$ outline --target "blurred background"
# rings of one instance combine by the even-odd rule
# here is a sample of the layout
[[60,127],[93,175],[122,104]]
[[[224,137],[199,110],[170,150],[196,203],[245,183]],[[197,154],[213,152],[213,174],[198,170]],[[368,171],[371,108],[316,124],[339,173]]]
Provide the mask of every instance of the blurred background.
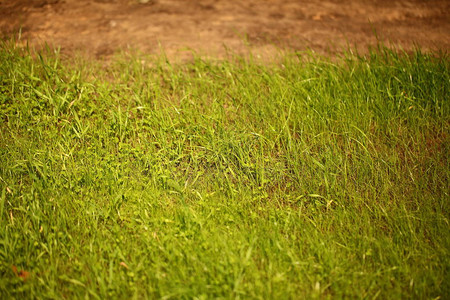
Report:
[[40,47],[45,43],[60,48],[63,53],[78,51],[97,57],[107,57],[122,49],[137,50],[149,53],[157,53],[163,49],[169,56],[188,57],[193,50],[202,55],[223,56],[230,50],[236,53],[252,52],[265,55],[284,49],[302,50],[309,49],[325,54],[334,53],[350,46],[364,52],[368,45],[376,44],[377,40],[409,50],[418,45],[425,50],[448,50],[450,27],[449,17],[450,1],[446,0],[411,1],[393,0],[245,0],[61,0],[0,0],[0,33],[2,39],[7,39],[21,31],[21,42],[28,41],[32,46]]

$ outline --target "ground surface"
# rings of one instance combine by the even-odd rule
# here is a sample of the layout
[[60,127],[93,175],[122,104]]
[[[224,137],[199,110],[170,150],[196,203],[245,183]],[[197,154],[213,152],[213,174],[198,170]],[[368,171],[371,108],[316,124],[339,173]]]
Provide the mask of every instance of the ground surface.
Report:
[[119,49],[130,48],[152,53],[157,53],[162,46],[170,56],[189,57],[188,47],[202,54],[223,56],[226,52],[224,45],[236,52],[246,52],[248,43],[255,52],[262,54],[273,53],[276,47],[286,47],[292,49],[312,49],[322,53],[333,52],[348,44],[363,50],[369,45],[376,43],[375,30],[381,40],[410,49],[417,45],[427,50],[441,49],[447,51],[450,47],[450,24],[449,20],[450,0],[413,1],[389,0],[307,0],[201,0],[195,1],[169,0],[0,0],[0,34],[4,39],[22,28],[22,38],[37,46],[47,42],[60,47],[66,53],[81,50],[97,57],[109,56]]

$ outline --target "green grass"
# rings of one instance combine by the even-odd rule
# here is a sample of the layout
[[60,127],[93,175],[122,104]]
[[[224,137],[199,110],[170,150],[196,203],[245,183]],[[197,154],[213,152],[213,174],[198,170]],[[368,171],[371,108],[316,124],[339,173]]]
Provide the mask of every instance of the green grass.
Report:
[[330,60],[314,54],[286,53],[278,64],[261,64],[251,58],[232,57],[223,61],[197,60],[173,65],[163,57],[120,56],[106,66],[94,61],[61,59],[57,53],[46,52],[36,53],[4,41],[0,48],[0,298],[184,299],[237,298],[245,299],[342,298],[394,299],[403,298],[446,298],[450,293],[449,170],[450,84],[448,56],[444,53],[416,53],[408,55],[380,47],[364,57],[351,54]]

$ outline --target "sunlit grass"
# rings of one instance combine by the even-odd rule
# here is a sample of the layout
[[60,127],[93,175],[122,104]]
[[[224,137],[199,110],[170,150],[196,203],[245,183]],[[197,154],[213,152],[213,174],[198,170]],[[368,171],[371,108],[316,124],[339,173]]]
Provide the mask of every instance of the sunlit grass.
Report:
[[48,52],[37,54],[5,42],[0,51],[0,298],[196,298],[257,298],[264,299],[311,298],[445,298],[449,293],[449,96],[449,62],[446,54],[401,54],[382,47],[363,57],[351,54],[333,60],[310,54],[286,54],[281,62],[271,65],[236,56],[224,61],[207,61],[199,58],[189,63],[173,65],[164,58],[147,59],[137,56],[121,56],[105,67],[93,61],[67,62]]

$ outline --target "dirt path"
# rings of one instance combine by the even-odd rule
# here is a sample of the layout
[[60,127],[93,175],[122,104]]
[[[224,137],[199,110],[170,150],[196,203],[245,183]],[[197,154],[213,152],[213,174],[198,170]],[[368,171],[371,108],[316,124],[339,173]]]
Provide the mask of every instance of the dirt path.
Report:
[[221,56],[226,53],[226,46],[236,52],[246,52],[248,43],[254,51],[263,55],[273,53],[276,47],[287,47],[291,49],[304,49],[309,48],[322,53],[333,52],[349,44],[363,50],[370,44],[376,43],[374,30],[382,40],[410,49],[418,44],[425,50],[438,49],[446,51],[450,48],[450,0],[309,0],[111,0],[0,0],[0,33],[3,38],[10,36],[22,28],[22,39],[39,46],[44,42],[61,47],[62,52],[69,53],[79,50],[98,57],[107,57],[119,49],[138,49],[145,52],[156,53],[162,48],[172,57],[189,57],[188,47],[203,54]]

